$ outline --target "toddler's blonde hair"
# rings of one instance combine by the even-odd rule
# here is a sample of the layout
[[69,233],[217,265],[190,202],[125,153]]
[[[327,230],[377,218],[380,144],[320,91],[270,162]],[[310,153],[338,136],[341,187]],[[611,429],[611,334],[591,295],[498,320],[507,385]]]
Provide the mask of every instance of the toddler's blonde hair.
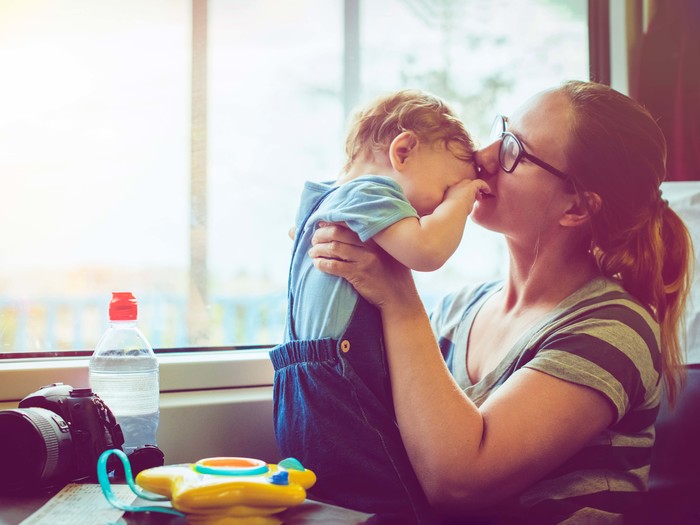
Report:
[[422,141],[430,144],[442,140],[448,149],[455,144],[462,146],[453,150],[458,158],[471,162],[475,146],[473,140],[452,109],[440,98],[419,90],[407,89],[385,95],[377,99],[372,103],[356,112],[350,123],[346,139],[346,161],[343,169],[346,173],[359,156],[388,152],[391,141],[404,131],[411,131]]

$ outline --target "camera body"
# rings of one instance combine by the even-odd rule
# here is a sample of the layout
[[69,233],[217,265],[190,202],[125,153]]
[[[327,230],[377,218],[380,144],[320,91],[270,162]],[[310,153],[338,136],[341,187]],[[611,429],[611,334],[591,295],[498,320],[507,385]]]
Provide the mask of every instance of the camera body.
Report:
[[95,478],[97,461],[102,452],[109,449],[121,449],[124,442],[122,431],[112,412],[101,399],[88,388],[76,388],[60,383],[56,383],[42,387],[19,402],[19,409],[0,410],[0,465],[10,475],[0,476],[0,492],[11,493],[42,488],[67,482]]

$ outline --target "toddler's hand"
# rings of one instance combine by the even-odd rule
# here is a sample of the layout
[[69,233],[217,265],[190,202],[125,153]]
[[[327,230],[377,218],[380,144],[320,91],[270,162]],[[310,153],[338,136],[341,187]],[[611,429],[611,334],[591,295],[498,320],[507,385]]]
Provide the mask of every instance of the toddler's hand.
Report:
[[445,195],[445,201],[451,201],[466,202],[470,211],[470,213],[479,192],[482,191],[489,194],[490,188],[487,182],[481,179],[469,180],[465,179],[448,188]]

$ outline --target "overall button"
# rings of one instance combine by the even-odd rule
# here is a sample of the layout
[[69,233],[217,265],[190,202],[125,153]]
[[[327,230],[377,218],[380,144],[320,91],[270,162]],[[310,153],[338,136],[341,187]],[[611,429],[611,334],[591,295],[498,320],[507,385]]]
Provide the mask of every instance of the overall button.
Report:
[[349,340],[346,339],[341,342],[340,348],[342,352],[347,353],[350,349],[350,344]]

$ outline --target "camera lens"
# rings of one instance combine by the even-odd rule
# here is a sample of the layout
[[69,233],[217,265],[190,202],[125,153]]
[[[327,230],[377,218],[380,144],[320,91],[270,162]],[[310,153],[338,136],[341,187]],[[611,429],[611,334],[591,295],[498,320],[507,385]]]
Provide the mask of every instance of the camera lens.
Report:
[[42,408],[34,407],[21,409],[0,410],[0,465],[4,473],[0,477],[0,493],[11,493],[41,488],[70,478],[73,473],[74,455],[69,426],[61,417],[53,412]]

